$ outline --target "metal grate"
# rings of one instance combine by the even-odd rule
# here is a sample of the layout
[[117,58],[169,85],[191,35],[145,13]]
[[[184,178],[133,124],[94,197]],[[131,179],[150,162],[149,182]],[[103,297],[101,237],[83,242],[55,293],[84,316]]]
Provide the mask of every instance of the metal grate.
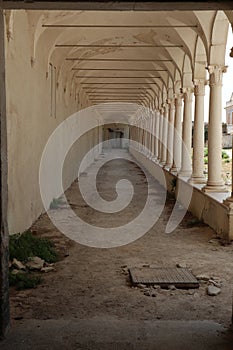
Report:
[[184,268],[154,268],[146,267],[140,268],[134,267],[129,269],[130,276],[134,285],[140,284],[151,285],[159,285],[165,288],[169,286],[169,285],[173,285],[177,288],[199,288],[199,282],[195,277],[188,269]]

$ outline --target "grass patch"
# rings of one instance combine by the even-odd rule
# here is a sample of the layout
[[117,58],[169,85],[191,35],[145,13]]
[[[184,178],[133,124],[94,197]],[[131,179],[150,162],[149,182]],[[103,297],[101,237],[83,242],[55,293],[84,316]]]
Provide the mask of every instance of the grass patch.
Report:
[[14,286],[17,290],[29,289],[34,288],[40,283],[42,277],[34,275],[30,273],[23,273],[13,274],[10,270],[9,275],[9,284],[10,286]]
[[27,262],[30,257],[37,256],[49,263],[57,262],[58,256],[55,250],[53,243],[47,239],[42,238],[33,236],[31,232],[27,231],[21,234],[15,234],[10,236],[9,246],[9,250],[10,260],[14,258],[23,262]]

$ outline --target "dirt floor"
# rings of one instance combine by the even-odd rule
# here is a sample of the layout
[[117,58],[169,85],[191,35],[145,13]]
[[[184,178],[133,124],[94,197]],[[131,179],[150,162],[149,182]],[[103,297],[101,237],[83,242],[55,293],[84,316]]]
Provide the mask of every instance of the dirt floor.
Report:
[[[156,224],[141,238],[127,245],[115,248],[106,249],[87,247],[71,240],[59,232],[53,225],[46,214],[42,215],[32,227],[32,231],[42,237],[49,237],[55,244],[61,256],[61,260],[55,264],[56,271],[44,274],[42,282],[36,289],[21,291],[11,290],[11,311],[12,323],[14,327],[28,320],[64,320],[75,319],[82,320],[103,317],[107,319],[112,317],[119,319],[135,321],[178,320],[203,320],[214,321],[226,327],[230,326],[232,313],[233,259],[233,245],[225,245],[216,238],[215,232],[206,225],[200,223],[189,212],[172,234],[165,234],[165,226],[174,205],[174,199],[169,196],[162,214]],[[87,206],[82,198],[76,180],[67,192],[67,197],[74,211],[86,221],[104,227],[113,226],[133,218],[143,207],[147,191],[147,184],[143,171],[130,161],[119,159],[106,164],[99,173],[97,186],[103,197],[109,200],[116,197],[114,186],[116,179],[127,178],[131,180],[134,185],[135,194],[129,208],[114,216],[110,214],[102,214]],[[208,296],[206,292],[207,282],[202,282],[199,289],[183,290],[177,289],[173,290],[155,289],[152,296],[146,296],[142,289],[133,287],[127,271],[128,267],[148,265],[160,267],[175,267],[178,263],[185,264],[195,275],[204,274],[217,278],[222,282],[221,293],[216,296]]]

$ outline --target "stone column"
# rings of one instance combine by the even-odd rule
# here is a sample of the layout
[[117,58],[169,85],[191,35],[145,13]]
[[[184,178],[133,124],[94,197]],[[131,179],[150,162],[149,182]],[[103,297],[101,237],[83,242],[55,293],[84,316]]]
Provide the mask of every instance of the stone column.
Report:
[[160,119],[159,126],[159,130],[158,147],[158,161],[160,162],[162,158],[162,139],[163,129],[164,113],[164,108],[162,108],[161,107],[160,112],[159,121]]
[[179,94],[175,95],[175,126],[174,130],[173,151],[173,164],[171,169],[171,173],[172,172],[176,174],[178,173],[181,167],[182,144],[182,94]]
[[149,125],[148,129],[149,141],[149,156],[150,160],[152,157],[153,151],[152,153],[153,145],[153,138],[152,140],[153,134],[152,135],[153,131],[153,117],[152,110],[150,110],[149,115]]
[[141,121],[141,151],[143,154],[144,150],[144,120],[142,116]]
[[169,117],[167,143],[167,158],[165,167],[169,170],[172,166],[173,162],[173,148],[174,130],[174,124],[175,110],[175,106],[174,101],[173,99],[168,101],[169,103]]
[[138,141],[137,147],[137,151],[141,152],[140,151],[141,139],[141,128],[140,121],[138,118],[137,125],[137,129],[138,127],[137,134],[137,143]]
[[164,166],[166,164],[167,156],[167,148],[168,130],[168,104],[164,104],[164,115],[163,124],[162,141],[162,157],[160,163],[160,164]]
[[156,162],[158,158],[159,144],[159,130],[160,126],[159,128],[160,122],[160,114],[159,110],[156,110],[155,113],[155,120],[154,135],[155,133],[154,140],[154,159]]
[[144,133],[145,137],[144,148],[144,155],[147,156],[148,150],[148,131],[147,133],[148,127],[147,128],[148,122],[148,116],[146,116],[144,122]]
[[155,139],[156,129],[155,130],[156,126],[156,119],[157,115],[155,110],[153,110],[152,118],[153,122],[152,127],[153,125],[152,136],[152,161],[155,157],[155,145],[156,147],[155,141],[156,143]]
[[149,157],[150,145],[150,138],[149,131],[150,119],[149,112],[146,118],[146,156]]
[[193,145],[193,160],[192,175],[189,182],[194,183],[205,183],[206,181],[204,174],[204,107],[205,85],[205,80],[196,80],[194,89],[195,101],[195,107],[194,122]]
[[184,111],[183,116],[182,137],[182,154],[181,169],[179,173],[179,176],[183,176],[188,177],[191,175],[192,171],[191,153],[192,141],[192,105],[193,89],[191,88],[184,88],[186,89],[181,89],[183,90],[184,98]]
[[142,140],[143,140],[142,137],[142,120],[140,117],[139,122],[139,137],[138,141],[139,143],[139,147],[138,151],[141,152],[142,152],[143,147]]
[[154,157],[155,149],[155,140],[154,136],[155,120],[155,116],[154,111],[151,111],[151,159],[155,158]]
[[203,189],[203,191],[207,192],[219,192],[226,191],[222,178],[221,174],[222,170],[222,77],[224,72],[226,72],[226,66],[208,66],[209,76],[210,93],[209,106],[209,118],[208,141],[208,178],[207,185]]

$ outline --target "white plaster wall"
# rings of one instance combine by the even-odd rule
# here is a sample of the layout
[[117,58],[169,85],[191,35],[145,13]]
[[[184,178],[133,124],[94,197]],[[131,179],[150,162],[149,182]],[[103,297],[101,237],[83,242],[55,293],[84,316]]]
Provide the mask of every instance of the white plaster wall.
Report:
[[[60,76],[56,94],[57,98],[56,105],[56,117],[50,114],[50,80],[47,74],[47,59],[48,47],[41,47],[33,67],[31,63],[31,52],[32,39],[30,35],[30,28],[28,22],[28,14],[24,11],[15,11],[12,38],[6,42],[6,73],[7,95],[7,121],[8,143],[8,220],[10,233],[21,232],[28,228],[44,210],[41,199],[39,188],[39,167],[42,151],[49,137],[55,128],[66,118],[77,111],[77,102],[74,95],[68,90],[64,96],[64,83],[66,77]],[[99,130],[91,130],[69,153],[64,165],[63,180],[66,189],[77,176],[77,169],[83,155],[99,140]],[[97,150],[88,159],[87,165],[94,160]],[[54,181],[49,176],[48,172],[48,181]]]

